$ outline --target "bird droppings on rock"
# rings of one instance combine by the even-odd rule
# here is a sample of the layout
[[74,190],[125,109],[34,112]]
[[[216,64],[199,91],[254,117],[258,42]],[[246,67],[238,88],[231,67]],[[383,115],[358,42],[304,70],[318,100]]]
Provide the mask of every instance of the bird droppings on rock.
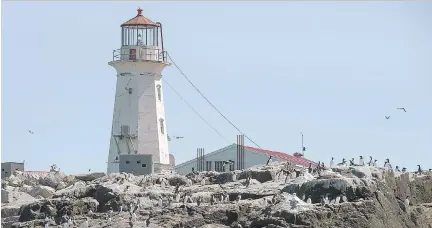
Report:
[[70,176],[54,170],[44,177],[19,173],[2,180],[2,227],[55,227],[59,225],[66,227],[193,227],[199,228],[222,227],[324,227],[328,228],[363,227],[383,228],[388,227],[400,228],[407,227],[425,228],[432,224],[432,176],[429,171],[418,174],[394,172],[390,169],[364,165],[359,166],[333,165],[327,168],[323,165],[316,169],[297,167],[286,163],[271,162],[267,165],[258,165],[245,170],[239,170],[232,172],[198,172],[184,176],[170,172],[141,176],[124,173],[116,173],[108,175],[97,173]]

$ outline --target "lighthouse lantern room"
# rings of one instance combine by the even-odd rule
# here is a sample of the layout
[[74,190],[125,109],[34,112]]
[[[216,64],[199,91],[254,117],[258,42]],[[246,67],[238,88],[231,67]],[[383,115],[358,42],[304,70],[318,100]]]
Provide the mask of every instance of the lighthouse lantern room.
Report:
[[[142,15],[142,9],[138,9],[138,15],[121,25],[121,48],[113,51],[113,60],[108,64],[114,67],[117,73],[117,78],[110,145],[108,159],[107,173],[119,172],[119,158],[123,155],[151,155],[155,168],[158,164],[165,165],[169,165],[170,161],[168,149],[168,143],[165,118],[164,99],[162,91],[161,72],[166,66],[170,65],[167,61],[163,45],[162,25],[158,22],[154,22]],[[145,167],[150,167],[150,164],[140,164],[146,159],[134,161]]]

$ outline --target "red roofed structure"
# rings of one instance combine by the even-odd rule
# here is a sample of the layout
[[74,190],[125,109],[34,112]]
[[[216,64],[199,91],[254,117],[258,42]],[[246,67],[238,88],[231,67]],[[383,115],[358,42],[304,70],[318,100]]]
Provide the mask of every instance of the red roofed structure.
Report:
[[142,11],[144,11],[140,8],[136,11],[138,11],[138,15],[133,18],[125,22],[121,25],[121,27],[128,26],[158,26],[158,24],[147,18],[142,15]]
[[309,166],[310,163],[312,163],[312,166],[317,166],[318,164],[305,158],[301,156],[297,156],[288,154],[281,152],[274,151],[262,149],[257,148],[248,146],[244,146],[244,147],[259,153],[263,153],[273,157],[280,158],[280,159],[294,163],[298,165],[307,166]]
[[46,176],[50,173],[47,171],[25,171],[22,173],[26,174],[37,175],[42,176]]
[[[175,170],[180,174],[186,175],[191,172],[192,168],[197,171],[210,171],[225,172],[224,164],[227,162],[235,162],[229,166],[229,171],[246,169],[256,165],[265,165],[269,157],[272,156],[272,161],[286,162],[290,162],[298,166],[307,167],[311,164],[317,167],[317,163],[307,159],[301,153],[294,153],[293,155],[281,152],[268,150],[247,146],[241,146],[237,144],[232,144],[225,147],[209,153],[205,153],[202,156],[197,154],[197,158],[187,161],[175,166]],[[239,156],[239,149],[240,151],[244,148],[241,156]]]

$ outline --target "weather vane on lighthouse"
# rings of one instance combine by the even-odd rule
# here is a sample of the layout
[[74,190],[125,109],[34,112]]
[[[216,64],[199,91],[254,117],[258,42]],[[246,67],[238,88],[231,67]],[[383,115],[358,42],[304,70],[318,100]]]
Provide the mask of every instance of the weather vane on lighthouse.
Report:
[[[138,14],[133,18],[121,24],[121,48],[113,51],[113,60],[108,64],[117,70],[117,80],[112,125],[112,133],[110,139],[107,173],[119,172],[119,155],[151,155],[153,164],[161,164],[165,165],[170,164],[170,160],[168,148],[168,141],[165,118],[164,99],[162,94],[161,72],[165,67],[171,65],[167,62],[166,53],[163,47],[162,25],[158,22],[154,22],[142,15],[142,8],[137,9]],[[141,160],[135,162],[145,168],[148,164],[142,164]]]

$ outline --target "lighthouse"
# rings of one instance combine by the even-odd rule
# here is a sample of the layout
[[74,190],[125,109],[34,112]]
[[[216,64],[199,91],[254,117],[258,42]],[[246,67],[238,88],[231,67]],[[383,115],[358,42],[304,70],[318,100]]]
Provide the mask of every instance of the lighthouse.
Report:
[[162,72],[165,67],[171,65],[167,62],[166,53],[163,47],[163,36],[161,23],[152,21],[142,15],[142,9],[139,8],[136,16],[121,25],[121,48],[113,51],[113,60],[108,63],[110,66],[114,67],[117,73],[117,77],[115,98],[107,169],[107,173],[119,172],[119,158],[123,155],[151,155],[153,164],[170,165],[170,158],[168,148],[168,142],[165,117],[164,100],[161,80]]

